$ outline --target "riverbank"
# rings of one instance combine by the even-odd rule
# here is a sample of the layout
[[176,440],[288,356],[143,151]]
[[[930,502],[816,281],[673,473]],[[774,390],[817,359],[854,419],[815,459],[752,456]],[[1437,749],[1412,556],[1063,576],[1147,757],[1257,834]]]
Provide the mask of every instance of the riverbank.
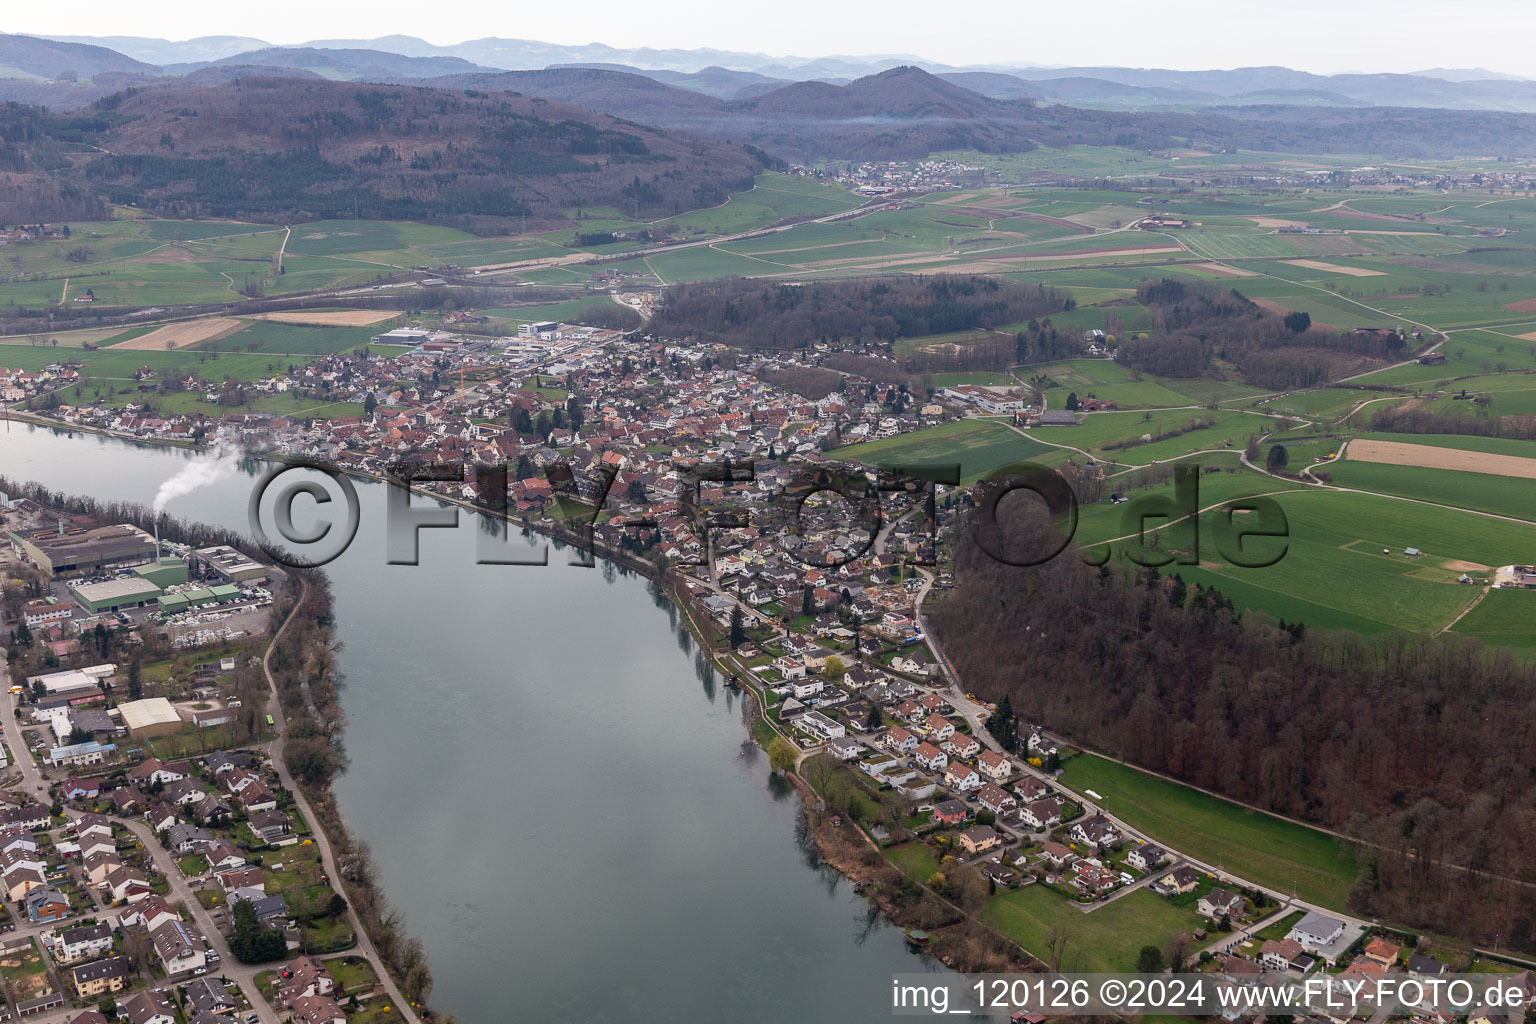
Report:
[[[419,941],[403,936],[399,919],[373,881],[376,872],[366,848],[359,845],[336,810],[330,775],[304,780],[293,773],[290,719],[297,719],[305,736],[319,736],[340,762],[345,720],[339,715],[312,714],[310,707],[335,708],[335,678],[322,667],[285,687],[281,680],[315,663],[303,648],[330,647],[329,625],[333,617],[329,584],[318,570],[287,571],[275,591],[271,636],[261,648],[261,667],[271,694],[274,739],[251,745],[270,747],[277,776],[314,828],[326,873],[346,895],[357,949],[372,964],[406,1024],[453,1021],[450,1016],[435,1014],[426,1004],[432,981]],[[224,531],[175,519],[137,505],[114,505],[113,517],[152,531],[159,525],[165,540],[202,543],[238,540]],[[82,511],[100,519],[105,515],[95,497],[53,493],[34,481],[6,481],[5,488],[11,499],[28,498],[46,506]],[[273,667],[273,653],[279,653],[277,675]],[[299,696],[301,700],[284,700],[285,695]]]
[[[905,878],[871,841],[854,827],[830,828],[817,810],[821,800],[808,792],[804,779],[790,777],[800,784],[801,808],[807,831],[825,864],[861,886],[880,916],[900,926],[928,931],[934,936],[930,945],[935,956],[960,970],[1030,969],[1026,953],[1001,941],[986,928],[916,880]],[[768,705],[754,675],[730,663],[730,652],[719,650],[720,631],[698,603],[705,591],[690,592],[685,576],[627,550],[612,549],[593,536],[590,549],[584,532],[554,520],[502,517],[510,524],[596,554],[649,580],[680,614],[685,629],[724,677],[739,683],[753,705],[744,725],[752,739],[761,746],[784,734],[765,712]],[[341,844],[346,826],[332,798],[314,801],[324,829]],[[470,500],[415,488],[420,495],[482,514],[497,515]],[[161,442],[108,431],[92,431],[150,447]],[[377,482],[385,481],[381,475],[349,470],[352,477]],[[71,428],[53,421],[37,420],[38,424],[63,433]]]

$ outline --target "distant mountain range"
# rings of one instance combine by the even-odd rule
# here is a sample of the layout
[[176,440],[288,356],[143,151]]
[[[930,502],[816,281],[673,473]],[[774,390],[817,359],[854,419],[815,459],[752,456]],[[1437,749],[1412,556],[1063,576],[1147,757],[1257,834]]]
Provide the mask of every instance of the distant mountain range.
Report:
[[[52,39],[0,35],[0,79],[50,81],[69,74],[91,80],[104,71],[154,76],[186,74],[208,66],[242,66],[313,72],[331,79],[403,82],[471,72],[542,70],[569,67],[629,72],[722,100],[748,100],[797,82],[840,85],[902,66],[917,67],[992,99],[1024,99],[1106,109],[1192,109],[1232,105],[1365,106],[1413,106],[1447,109],[1536,112],[1536,80],[1478,69],[1431,69],[1416,73],[1318,75],[1277,66],[1199,71],[1108,67],[950,66],[909,55],[790,57],[711,49],[620,48],[599,44],[576,46],[491,37],[440,47],[411,36],[394,35],[371,39],[332,39],[280,47],[248,37],[210,36],[178,42],[150,38],[62,36]],[[9,98],[15,87],[0,86],[0,97]],[[60,93],[70,103],[80,91]]]

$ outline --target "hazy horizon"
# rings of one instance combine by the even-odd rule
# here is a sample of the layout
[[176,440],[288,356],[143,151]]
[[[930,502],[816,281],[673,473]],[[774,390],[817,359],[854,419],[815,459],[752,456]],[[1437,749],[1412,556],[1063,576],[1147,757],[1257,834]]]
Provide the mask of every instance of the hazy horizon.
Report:
[[620,49],[715,49],[761,55],[791,63],[837,56],[871,60],[904,56],[946,65],[1118,66],[1192,71],[1275,65],[1316,73],[1408,73],[1434,68],[1475,69],[1536,78],[1536,63],[1524,42],[1536,29],[1536,7],[1502,0],[1485,6],[1477,15],[1454,13],[1424,0],[1358,0],[1349,4],[1297,0],[1281,15],[1233,16],[1233,5],[1215,0],[1176,0],[1153,9],[1123,0],[1109,0],[1089,14],[1028,2],[988,12],[944,12],[910,0],[891,0],[874,17],[868,8],[836,8],[803,0],[783,0],[769,17],[760,11],[736,13],[692,0],[641,9],[611,0],[591,0],[575,18],[567,8],[520,9],[515,17],[488,5],[451,5],[424,15],[419,5],[384,0],[361,23],[353,11],[279,0],[259,12],[173,0],[147,7],[83,0],[63,26],[57,13],[42,9],[12,10],[3,27],[6,32],[49,37],[135,36],[179,42],[206,36],[250,37],[283,47],[319,40],[369,40],[391,35],[414,36],[440,48],[491,37],[573,46],[601,44]]

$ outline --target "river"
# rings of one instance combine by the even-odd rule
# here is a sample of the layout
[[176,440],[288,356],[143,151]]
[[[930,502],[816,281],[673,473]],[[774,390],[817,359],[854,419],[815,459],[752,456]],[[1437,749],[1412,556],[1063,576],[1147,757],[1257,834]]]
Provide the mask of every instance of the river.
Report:
[[[342,814],[373,850],[384,889],[425,945],[436,982],[431,1003],[466,1024],[651,1020],[845,1024],[887,1017],[892,972],[923,970],[897,930],[874,920],[847,882],[817,862],[797,834],[796,799],[746,739],[740,697],[705,672],[687,635],[637,575],[567,566],[571,552],[551,549],[548,567],[476,566],[474,516],[461,512],[459,529],[422,531],[420,566],[387,566],[383,538],[383,485],[358,482],[363,522],[349,551],[326,569],[334,580],[350,767],[335,787]],[[0,472],[66,493],[150,503],[159,484],[192,457],[184,451],[13,423],[0,436]],[[244,531],[256,463],[240,474],[176,499],[171,514]]]

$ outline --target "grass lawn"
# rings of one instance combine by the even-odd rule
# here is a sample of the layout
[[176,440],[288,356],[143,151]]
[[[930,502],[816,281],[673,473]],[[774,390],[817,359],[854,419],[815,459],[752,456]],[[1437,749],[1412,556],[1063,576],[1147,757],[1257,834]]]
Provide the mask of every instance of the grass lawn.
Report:
[[1324,906],[1343,908],[1356,877],[1355,853],[1339,840],[1305,826],[1289,823],[1090,754],[1069,760],[1060,779],[1065,785],[1080,792],[1091,789],[1103,797],[1099,805],[1160,842],[1284,893],[1293,887],[1301,898]]
[[1140,889],[1086,914],[1061,895],[1038,884],[996,896],[982,913],[984,920],[1042,959],[1048,954],[1047,935],[1054,926],[1065,930],[1069,938],[1061,968],[1065,971],[1133,971],[1142,945],[1162,946],[1172,933],[1182,930],[1191,933],[1204,922],[1193,910],[1176,907],[1148,889]]
[[921,883],[940,870],[932,848],[924,843],[912,842],[893,847],[887,852],[893,863],[911,878]]
[[1306,911],[1295,911],[1254,933],[1254,938],[1260,942],[1271,940],[1281,940],[1288,934],[1291,928],[1305,916]]
[[347,993],[365,993],[372,990],[377,981],[377,976],[369,963],[361,957],[346,956],[330,959],[323,963],[332,976],[337,987]]
[[999,468],[1049,452],[1050,448],[1016,432],[1004,423],[990,420],[966,419],[906,433],[898,436],[843,447],[828,453],[833,457],[870,466],[896,468],[961,464],[961,484],[970,483]]

